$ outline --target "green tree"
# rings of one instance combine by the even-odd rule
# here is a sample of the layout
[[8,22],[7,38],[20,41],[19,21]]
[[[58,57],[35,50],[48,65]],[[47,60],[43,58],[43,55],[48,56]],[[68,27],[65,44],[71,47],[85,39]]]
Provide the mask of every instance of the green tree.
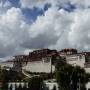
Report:
[[44,90],[42,89],[42,85],[43,83],[42,78],[38,77],[34,77],[30,79],[29,82],[29,89],[32,90]]
[[85,72],[86,71],[78,66],[76,66],[74,67],[68,64],[64,63],[65,64],[60,65],[62,64],[56,64],[59,66],[56,66],[56,79],[58,83],[59,87],[60,90],[77,90],[78,87],[80,90],[85,90],[85,85],[89,80],[90,76],[89,78],[90,75],[89,74]]
[[2,70],[0,66],[0,80],[2,82],[1,87],[2,90],[7,90],[8,86],[8,83],[7,83],[9,79],[8,78],[8,71],[4,69],[3,68]]
[[61,57],[58,55],[52,55],[52,59],[51,57],[52,61],[52,64],[65,64],[66,63],[66,59]]

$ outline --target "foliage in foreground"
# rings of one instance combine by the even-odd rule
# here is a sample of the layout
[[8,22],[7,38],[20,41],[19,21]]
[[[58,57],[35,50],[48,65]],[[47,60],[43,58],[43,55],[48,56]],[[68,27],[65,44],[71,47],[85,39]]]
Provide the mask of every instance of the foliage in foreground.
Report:
[[57,64],[56,67],[56,79],[58,83],[59,87],[60,90],[77,90],[77,89],[81,90],[85,90],[85,84],[89,81],[90,75],[90,74],[86,73],[84,69],[79,67],[80,66],[72,66],[68,64],[64,63],[59,64],[61,63]]
[[34,77],[30,79],[29,82],[29,89],[32,90],[43,90],[42,85],[43,87],[43,82],[42,78],[38,77]]

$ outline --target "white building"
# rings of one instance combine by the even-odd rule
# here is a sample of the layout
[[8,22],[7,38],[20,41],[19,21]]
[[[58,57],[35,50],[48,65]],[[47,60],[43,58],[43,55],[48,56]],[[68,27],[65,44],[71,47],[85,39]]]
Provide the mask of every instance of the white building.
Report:
[[64,49],[60,51],[59,54],[60,56],[65,58],[67,63],[72,65],[75,66],[79,66],[85,69],[86,72],[90,73],[90,52],[85,52],[77,53],[79,52],[75,49]]
[[90,83],[89,81],[86,85],[86,90],[90,90]]
[[66,58],[66,62],[69,64],[76,66],[76,65],[81,67],[84,68],[85,67],[84,63],[85,65],[85,55],[79,54],[75,54],[71,55],[67,55]]
[[45,57],[47,58],[43,58],[39,61],[35,60],[37,61],[27,62],[27,64],[21,68],[25,70],[28,71],[33,72],[46,73],[54,72],[55,71],[55,67],[56,66],[52,65],[51,58],[49,57]]
[[44,86],[45,90],[53,90],[55,87],[55,90],[59,90],[59,88],[57,82],[56,83],[55,79],[50,79],[52,80],[45,80],[44,82]]
[[28,83],[26,82],[9,82],[8,85],[8,90],[12,90],[10,89],[15,90],[16,90],[17,87],[18,89],[21,85],[22,90],[25,86],[25,88],[28,88]]
[[28,54],[30,55],[25,56],[27,55],[21,55],[15,56],[15,58],[10,62],[8,62],[0,63],[1,67],[5,67],[3,66],[10,67],[14,67],[15,70],[19,71],[23,69],[27,70],[25,71],[36,72],[44,72],[48,73],[55,70],[55,66],[53,65],[52,64],[51,60],[52,54],[56,54],[61,56],[62,57],[66,58],[66,62],[69,64],[73,65],[77,65],[85,69],[87,71],[85,72],[90,72],[90,62],[89,64],[90,60],[90,54],[89,52],[79,53],[78,52],[76,49],[64,49],[59,52],[55,51],[57,50],[41,49],[43,50],[37,50],[30,53]]
[[[74,54],[74,55],[68,55],[66,56],[66,62],[72,65],[74,65],[74,66],[80,66],[80,67],[84,68],[87,73],[90,73],[90,59],[89,58],[90,56],[88,56],[88,57],[85,54]],[[88,60],[87,59],[88,58]],[[87,57],[87,58],[86,57]]]
[[9,62],[5,61],[7,62],[0,62],[0,65],[2,69],[11,70],[9,69],[13,67],[13,62]]

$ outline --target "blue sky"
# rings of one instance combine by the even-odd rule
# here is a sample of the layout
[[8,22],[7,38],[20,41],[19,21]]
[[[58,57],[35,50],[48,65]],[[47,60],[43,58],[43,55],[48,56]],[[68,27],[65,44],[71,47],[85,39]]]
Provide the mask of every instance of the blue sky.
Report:
[[16,7],[20,7],[20,5],[19,0],[8,0],[11,2],[12,6]]
[[23,8],[21,9],[23,13],[23,14],[25,17],[26,21],[31,23],[32,20],[34,22],[37,18],[39,16],[44,15],[44,12],[50,7],[47,3],[44,7],[44,9],[40,9],[35,7],[33,9],[27,8]]

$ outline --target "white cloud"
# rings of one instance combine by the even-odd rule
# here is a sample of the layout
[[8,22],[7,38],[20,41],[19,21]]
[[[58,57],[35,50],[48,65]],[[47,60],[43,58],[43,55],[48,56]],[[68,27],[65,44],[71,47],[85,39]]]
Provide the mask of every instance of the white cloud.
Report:
[[80,49],[90,50],[90,9],[86,9],[88,10],[78,11],[75,13],[74,22],[71,27],[71,31],[69,33],[69,40],[72,45],[78,47]]
[[21,6],[25,8],[28,8],[26,7],[31,8],[36,7],[43,8],[45,4],[46,4],[48,0],[20,0]]
[[70,13],[64,10],[63,9],[59,10],[56,8],[49,8],[45,13],[45,15],[43,16],[39,16],[35,23],[33,23],[29,29],[29,32],[31,39],[28,40],[30,41],[24,42],[28,44],[25,44],[25,47],[32,48],[46,48],[44,47],[54,48],[58,49],[71,47],[73,48],[77,48],[81,50],[90,50],[90,45],[89,47],[90,41],[89,43],[90,39],[90,26],[89,28],[90,20],[90,9],[86,9],[82,10],[83,9],[78,10],[74,10],[76,11]]
[[11,4],[8,0],[0,0],[0,14],[2,14],[6,12],[12,5]]
[[74,5],[78,8],[85,8],[90,7],[90,0],[20,0],[20,3],[22,7],[27,8],[31,8],[35,7],[39,8],[43,8],[46,3],[51,4],[53,6],[58,6],[63,5],[70,2],[70,3]]
[[67,3],[69,0],[20,0],[21,7],[26,8],[31,8],[35,7],[39,8],[43,8],[45,4],[48,4],[46,3],[53,5],[51,6],[55,6]]
[[20,44],[21,42],[22,44],[23,39],[22,38],[23,36],[26,37],[25,35],[25,31],[23,27],[20,25],[23,25],[23,17],[20,9],[19,8],[15,8],[11,7],[13,8],[9,9],[6,13],[1,16],[0,17],[0,47],[1,45],[0,50],[0,55],[4,56],[7,55],[13,54],[17,52],[17,53],[22,51],[19,49],[23,49],[19,46]]
[[[63,46],[63,47],[67,47],[66,46],[65,44],[67,43],[68,45],[68,42],[64,42],[67,41],[68,34],[72,21],[72,15],[62,9],[63,10],[58,11],[58,9],[56,8],[49,8],[48,11],[46,11],[44,16],[39,16],[36,21],[37,22],[34,22],[28,30],[29,31],[30,39],[29,39],[25,42],[23,44],[24,47],[31,48],[46,48],[48,47],[53,48],[51,47],[55,48],[59,48],[58,49]],[[65,32],[62,36],[62,34],[65,30]],[[62,42],[62,45],[59,43]]]
[[76,5],[78,9],[79,8],[86,8],[90,7],[90,0],[71,0],[71,3]]
[[[57,46],[57,42],[61,41],[59,40],[61,35],[64,30],[65,30],[65,31],[69,29],[71,21],[73,20],[69,19],[72,17],[69,16],[69,13],[63,10],[58,11],[58,9],[56,8],[49,8],[48,11],[46,11],[44,16],[38,16],[38,18],[32,25],[26,24],[24,20],[23,21],[23,16],[21,10],[19,8],[15,8],[13,7],[6,12],[6,13],[1,16],[0,17],[0,47],[1,45],[0,50],[0,56],[5,57],[3,56],[8,56],[16,54],[25,53],[25,51],[28,51],[28,49],[32,49],[45,48]],[[68,18],[66,17],[71,17],[70,18]],[[62,42],[64,39],[63,37],[63,39]]]
[[[42,16],[38,16],[35,22],[32,23],[34,24],[27,24],[24,19],[23,16],[21,9],[19,8],[11,7],[13,8],[8,9],[2,14],[0,14],[0,57],[4,57],[22,53],[26,53],[27,55],[27,52],[33,50],[31,49],[46,48],[54,48],[59,49],[63,48],[74,47],[85,50],[90,50],[90,45],[89,47],[90,41],[89,43],[90,39],[90,9],[86,7],[87,6],[89,6],[89,1],[87,4],[87,0],[85,4],[83,3],[79,0],[73,0],[72,4],[73,3],[77,5],[78,9],[74,10],[74,12],[68,12],[62,9],[58,10],[57,6],[54,6],[59,4],[57,3],[62,3],[62,4],[67,2],[66,0],[60,1],[62,0],[56,0],[58,1],[53,0],[47,1],[50,2],[51,2],[53,6],[48,9]],[[36,6],[41,6],[38,8],[44,7],[39,5],[42,3],[37,2],[38,4],[36,5],[36,1],[31,2],[32,5],[29,8]],[[80,4],[85,5],[84,9],[81,9],[80,5],[76,2],[82,3]],[[26,0],[25,0],[23,4],[27,3]],[[25,7],[29,5],[29,2],[30,0],[28,1],[28,5],[24,6]],[[8,6],[7,4],[4,6]],[[41,2],[43,3],[43,1]],[[44,3],[46,3],[45,1]],[[41,4],[43,5],[45,4]]]

